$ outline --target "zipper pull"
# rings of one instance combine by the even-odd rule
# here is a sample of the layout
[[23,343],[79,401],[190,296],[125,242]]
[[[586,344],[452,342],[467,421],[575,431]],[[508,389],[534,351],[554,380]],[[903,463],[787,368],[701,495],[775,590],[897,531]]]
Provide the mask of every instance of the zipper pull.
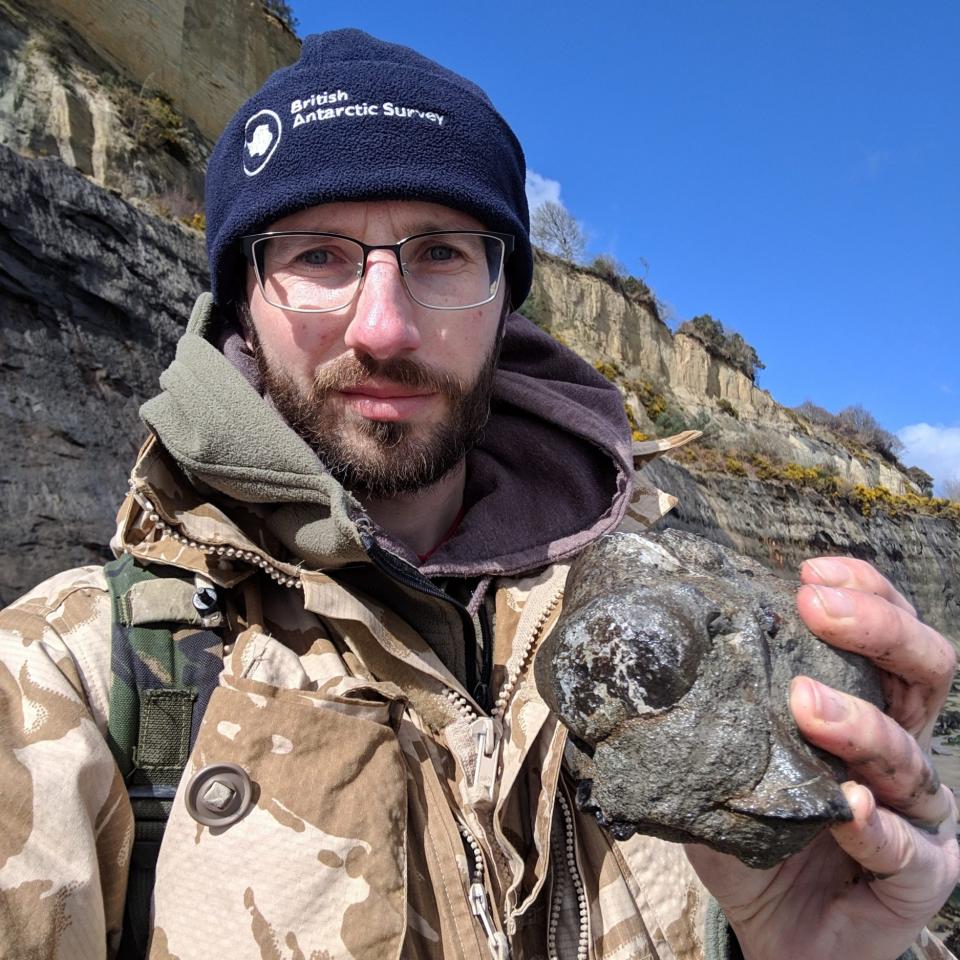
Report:
[[471,725],[471,735],[476,746],[477,754],[471,784],[472,789],[481,791],[487,799],[492,799],[494,783],[496,778],[500,735],[499,724],[491,717],[478,717]]
[[489,910],[487,897],[482,882],[473,882],[470,887],[469,894],[470,905],[473,914],[478,920],[487,939],[487,943],[494,960],[509,960],[510,953],[508,941],[504,935],[496,930]]

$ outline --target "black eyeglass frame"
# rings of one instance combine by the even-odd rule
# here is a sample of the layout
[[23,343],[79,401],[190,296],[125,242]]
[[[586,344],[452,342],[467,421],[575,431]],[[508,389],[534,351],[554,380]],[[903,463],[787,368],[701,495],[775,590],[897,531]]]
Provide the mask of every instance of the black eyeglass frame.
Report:
[[[345,235],[313,231],[274,231],[242,236],[241,243],[244,257],[253,266],[261,291],[271,304],[281,309],[299,313],[326,313],[344,309],[352,303],[359,294],[365,277],[369,253],[376,250],[389,250],[394,253],[405,290],[414,302],[429,309],[446,310],[450,311],[471,309],[492,302],[498,294],[507,261],[515,249],[515,235],[483,230],[451,230],[428,231],[408,236],[392,244],[371,245]],[[257,242],[273,238],[289,236],[324,237],[352,242],[361,248],[363,256],[357,271],[358,285],[351,298],[346,303],[334,307],[305,309],[274,304],[268,299],[264,283],[264,269],[256,250]],[[425,304],[411,293],[400,251],[401,247],[410,241],[426,237],[445,235],[466,235],[487,237],[499,240],[503,244],[499,274],[496,287],[489,297],[476,303],[453,307],[441,307]]]

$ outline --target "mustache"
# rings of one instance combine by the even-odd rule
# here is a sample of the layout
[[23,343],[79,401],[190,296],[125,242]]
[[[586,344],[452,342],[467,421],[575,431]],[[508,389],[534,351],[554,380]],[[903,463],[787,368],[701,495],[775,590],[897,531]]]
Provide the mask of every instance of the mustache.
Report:
[[374,377],[388,380],[401,386],[443,394],[453,398],[463,396],[465,389],[464,383],[458,376],[406,357],[393,357],[381,362],[368,355],[362,354],[342,357],[317,371],[310,392],[311,400],[321,399],[330,393],[361,386]]

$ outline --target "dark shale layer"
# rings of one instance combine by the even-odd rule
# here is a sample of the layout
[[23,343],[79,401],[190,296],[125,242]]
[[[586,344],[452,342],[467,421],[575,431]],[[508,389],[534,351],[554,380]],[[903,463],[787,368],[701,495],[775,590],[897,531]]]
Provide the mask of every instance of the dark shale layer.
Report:
[[26,159],[0,145],[0,436],[4,453],[0,525],[0,600],[4,605],[50,574],[71,566],[103,562],[130,464],[146,434],[137,412],[140,404],[156,391],[158,375],[170,360],[194,298],[207,285],[202,235],[171,222],[148,215],[55,159]]

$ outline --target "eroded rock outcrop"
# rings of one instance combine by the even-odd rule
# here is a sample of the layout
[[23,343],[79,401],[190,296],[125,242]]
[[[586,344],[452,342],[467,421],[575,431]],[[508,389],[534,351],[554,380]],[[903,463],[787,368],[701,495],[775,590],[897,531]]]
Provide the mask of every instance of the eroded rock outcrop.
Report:
[[878,511],[867,517],[848,504],[828,498],[808,488],[697,469],[696,464],[682,464],[663,458],[647,465],[644,471],[660,488],[680,498],[677,507],[662,521],[663,525],[699,534],[754,558],[789,579],[796,580],[801,561],[817,555],[832,554],[857,557],[871,562],[907,596],[927,622],[955,640],[960,650],[960,528],[954,521],[915,513],[894,518]]
[[202,234],[146,214],[53,158],[30,160],[0,146],[0,431],[4,452],[0,522],[0,602],[7,603],[40,580],[67,566],[103,562],[128,468],[146,432],[137,414],[140,403],[155,393],[159,373],[169,362],[195,296],[207,285]]
[[205,137],[214,141],[238,107],[272,72],[297,60],[300,40],[276,17],[268,14],[261,2],[223,3],[215,4],[198,0],[124,0],[121,13],[115,0],[34,0],[34,5],[63,19],[98,52],[135,82],[165,92],[184,116],[190,118]]
[[299,40],[258,2],[207,4],[194,0],[126,0],[121,4],[99,0],[0,0],[0,142],[27,156],[53,156],[125,196],[149,202],[154,209],[188,221],[202,211],[205,166],[212,144],[235,109],[275,70],[294,61],[299,53]]

